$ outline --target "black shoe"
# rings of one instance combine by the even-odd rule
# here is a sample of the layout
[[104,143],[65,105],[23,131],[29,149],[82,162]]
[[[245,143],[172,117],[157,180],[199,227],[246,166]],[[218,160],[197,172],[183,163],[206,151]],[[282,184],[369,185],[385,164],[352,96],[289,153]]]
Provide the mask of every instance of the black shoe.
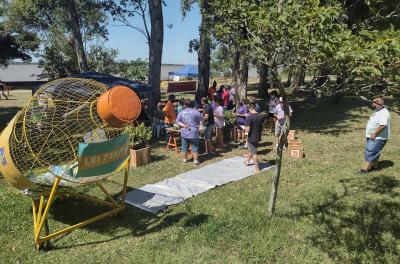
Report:
[[362,175],[368,174],[369,171],[368,170],[360,169],[357,174]]
[[380,169],[378,167],[372,167],[368,170],[370,171],[368,172],[377,171]]

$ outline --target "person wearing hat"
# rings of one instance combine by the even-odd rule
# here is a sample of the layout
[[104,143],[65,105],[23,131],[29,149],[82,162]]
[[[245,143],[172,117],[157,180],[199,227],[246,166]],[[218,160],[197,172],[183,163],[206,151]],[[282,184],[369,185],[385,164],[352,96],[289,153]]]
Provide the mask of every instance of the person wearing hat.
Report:
[[[284,110],[283,103],[283,98],[281,97],[279,97],[279,104],[275,107],[274,111],[275,123],[275,134],[277,145],[276,143],[276,148],[277,148],[279,140],[279,138],[283,133],[284,132],[283,129],[286,123]],[[289,117],[291,117],[293,112],[293,111],[289,104]]]
[[375,111],[370,117],[367,123],[366,130],[365,134],[367,141],[365,145],[365,156],[364,163],[362,168],[359,172],[362,174],[365,174],[374,169],[378,169],[378,163],[381,152],[390,136],[390,114],[386,107],[384,106],[384,102],[383,98],[379,97],[372,100],[372,107]]

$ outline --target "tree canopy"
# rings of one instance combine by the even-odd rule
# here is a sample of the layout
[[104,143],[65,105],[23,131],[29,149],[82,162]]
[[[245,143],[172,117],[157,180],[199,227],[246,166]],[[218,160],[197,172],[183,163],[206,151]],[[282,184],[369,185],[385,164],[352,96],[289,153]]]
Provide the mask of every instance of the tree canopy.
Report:
[[[4,20],[0,20],[0,67],[4,67],[8,65],[11,60],[20,59],[24,61],[30,61],[31,59],[30,53],[38,48],[39,44],[39,40],[34,32],[27,31],[21,28],[11,29]],[[0,18],[3,18],[5,14],[8,7],[8,1],[0,1]]]

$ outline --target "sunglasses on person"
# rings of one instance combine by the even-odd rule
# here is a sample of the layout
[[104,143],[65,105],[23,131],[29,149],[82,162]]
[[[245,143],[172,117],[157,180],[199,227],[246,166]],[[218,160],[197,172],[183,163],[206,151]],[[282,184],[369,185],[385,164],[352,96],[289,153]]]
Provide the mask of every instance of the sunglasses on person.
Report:
[[379,101],[375,100],[371,102],[374,103],[378,105],[381,105]]

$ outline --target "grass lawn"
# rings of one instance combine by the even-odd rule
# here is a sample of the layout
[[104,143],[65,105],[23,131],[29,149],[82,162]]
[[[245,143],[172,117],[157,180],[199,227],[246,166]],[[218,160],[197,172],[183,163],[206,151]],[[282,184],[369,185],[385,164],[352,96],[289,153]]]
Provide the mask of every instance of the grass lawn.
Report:
[[[400,263],[400,168],[398,162],[400,141],[399,130],[399,115],[392,113],[392,136],[385,148],[381,160],[381,170],[365,175],[355,175],[363,161],[364,130],[370,111],[364,103],[351,98],[344,98],[342,102],[334,105],[324,98],[315,102],[297,101],[292,104],[295,116],[291,127],[298,130],[297,137],[304,141],[306,157],[301,160],[284,159],[275,217],[270,217],[265,213],[270,192],[273,170],[214,189],[170,208],[158,215],[152,215],[130,206],[119,216],[93,224],[52,241],[52,250],[36,252],[33,246],[30,200],[0,178],[0,263],[7,263]],[[182,164],[180,158],[155,146],[153,153],[154,162],[130,172],[129,187],[133,188],[158,181],[195,168],[193,164]],[[83,217],[99,210],[98,206],[71,199],[61,201],[57,200],[51,213],[50,225],[52,229],[75,222]],[[271,144],[272,136],[266,133],[261,158],[267,160],[272,159]],[[233,149],[220,157],[205,161],[202,166],[233,155],[242,155],[245,151]],[[122,179],[122,174],[106,185],[116,191]],[[4,127],[3,109],[9,111],[0,102],[0,128]],[[94,189],[86,189],[90,193],[97,193]]]

